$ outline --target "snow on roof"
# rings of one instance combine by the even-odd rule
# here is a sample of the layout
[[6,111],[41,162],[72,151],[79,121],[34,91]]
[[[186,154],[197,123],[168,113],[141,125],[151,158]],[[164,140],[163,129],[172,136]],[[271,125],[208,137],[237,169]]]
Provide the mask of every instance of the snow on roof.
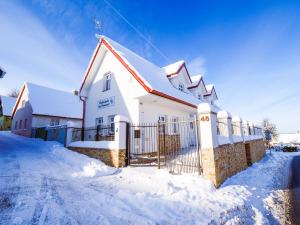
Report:
[[155,90],[175,98],[194,105],[197,106],[201,101],[196,98],[191,94],[180,91],[172,86],[172,85],[166,76],[162,76],[165,74],[165,69],[157,66],[150,62],[128,49],[116,42],[106,37],[103,37],[111,46],[118,55],[122,57],[122,58],[131,69],[133,69],[144,83],[153,90]]
[[193,83],[196,82],[196,83],[199,82],[199,81],[202,77],[202,75],[200,74],[196,75],[191,76],[191,79]]
[[213,84],[209,84],[205,86],[207,87],[206,88],[209,93],[211,93],[212,89],[213,91],[214,85]]
[[15,104],[16,100],[16,98],[5,96],[0,96],[1,98],[2,105],[3,115],[6,116],[11,116],[12,114],[13,108]]
[[163,68],[165,72],[165,74],[172,74],[176,73],[179,69],[184,63],[184,60],[179,60],[181,61],[178,61],[169,65],[168,65],[164,67]]
[[289,144],[300,144],[300,133],[289,133],[287,134],[280,134],[278,137],[277,143],[278,141],[278,143]]
[[67,92],[46,87],[41,86],[27,82],[26,85],[28,91],[29,101],[31,105],[33,110],[33,114],[44,115],[56,116],[60,117],[75,118],[82,119],[82,105],[79,99],[79,97],[71,93]]

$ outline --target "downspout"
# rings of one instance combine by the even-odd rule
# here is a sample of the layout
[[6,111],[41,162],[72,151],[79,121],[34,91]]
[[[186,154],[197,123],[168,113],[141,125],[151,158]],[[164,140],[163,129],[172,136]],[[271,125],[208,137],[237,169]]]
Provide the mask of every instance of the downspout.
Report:
[[81,137],[81,141],[84,141],[84,133],[85,125],[84,127],[85,122],[85,118],[86,104],[86,97],[84,97],[80,96],[80,99],[83,103],[83,109],[82,120],[82,124]]

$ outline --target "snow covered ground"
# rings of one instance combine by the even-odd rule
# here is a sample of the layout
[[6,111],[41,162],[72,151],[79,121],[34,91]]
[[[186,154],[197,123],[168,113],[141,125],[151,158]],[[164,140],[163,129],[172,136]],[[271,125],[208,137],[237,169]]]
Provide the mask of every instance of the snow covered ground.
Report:
[[283,202],[289,175],[289,166],[293,155],[300,153],[286,153],[278,152],[268,156],[248,169],[227,180],[220,189],[215,189],[210,182],[194,175],[171,175],[167,171],[149,167],[145,168],[131,168],[117,169],[108,167],[98,161],[68,150],[55,142],[48,142],[16,136],[8,132],[0,132],[0,224],[123,224],[281,224],[285,219],[284,206]]

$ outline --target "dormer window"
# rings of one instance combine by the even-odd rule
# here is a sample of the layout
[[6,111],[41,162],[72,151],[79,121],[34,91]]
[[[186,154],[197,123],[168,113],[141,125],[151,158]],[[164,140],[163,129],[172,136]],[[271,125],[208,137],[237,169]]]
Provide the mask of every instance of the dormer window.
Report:
[[181,82],[179,85],[179,90],[183,92],[184,90],[184,86]]
[[110,90],[111,88],[111,73],[108,73],[104,75],[104,81],[103,88],[103,92],[106,91]]

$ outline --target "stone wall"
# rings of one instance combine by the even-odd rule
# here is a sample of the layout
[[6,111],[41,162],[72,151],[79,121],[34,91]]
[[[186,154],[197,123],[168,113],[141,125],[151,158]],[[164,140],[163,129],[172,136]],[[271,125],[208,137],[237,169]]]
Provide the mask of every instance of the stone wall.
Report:
[[250,153],[251,163],[254,163],[258,161],[264,157],[266,153],[264,144],[263,139],[258,139],[260,140],[253,140],[249,142],[248,142],[250,146]]
[[86,148],[72,147],[68,147],[69,149],[86,155],[90,157],[98,159],[105,163],[106,165],[119,168],[120,167],[124,167],[125,165],[125,160],[126,150],[114,150],[104,149]]
[[224,180],[233,175],[247,168],[247,162],[246,155],[245,146],[243,142],[239,143],[223,145],[213,149],[203,149],[202,152],[203,172],[203,176],[208,179],[212,181],[216,185],[214,186],[219,186]]

